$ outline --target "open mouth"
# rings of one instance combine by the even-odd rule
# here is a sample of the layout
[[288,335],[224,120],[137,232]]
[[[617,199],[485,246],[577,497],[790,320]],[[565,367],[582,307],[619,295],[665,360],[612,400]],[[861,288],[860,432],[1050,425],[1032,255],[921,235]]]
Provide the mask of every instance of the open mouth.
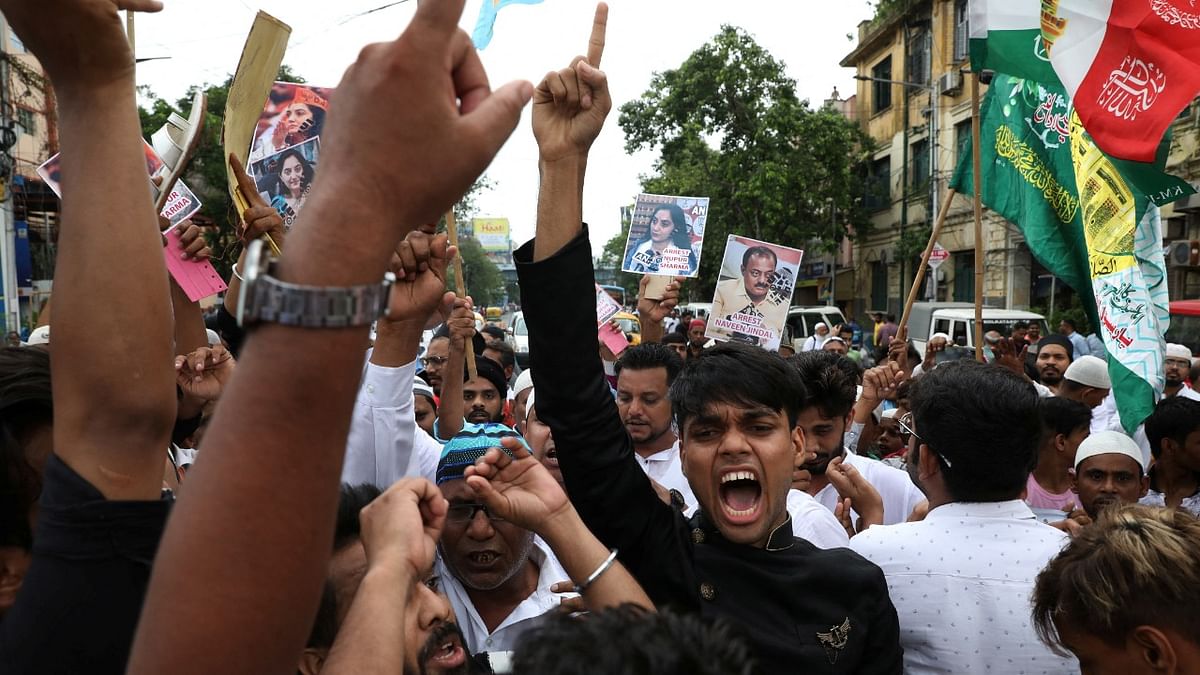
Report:
[[466,658],[460,637],[456,634],[447,636],[442,642],[431,649],[427,648],[428,654],[425,663],[427,672],[437,672],[453,670],[459,668],[465,663]]
[[476,423],[485,423],[491,420],[490,416],[486,411],[476,410],[468,414],[467,419],[469,422]]
[[727,517],[735,524],[747,524],[756,520],[761,507],[761,501],[762,491],[760,482],[752,471],[741,470],[727,472],[721,476],[719,488],[719,495],[722,507]]
[[553,445],[549,445],[546,449],[544,463],[548,468],[552,467],[557,468],[559,464],[557,457],[556,449]]
[[468,560],[474,565],[478,567],[487,567],[496,563],[499,559],[499,555],[494,551],[479,551],[467,554]]

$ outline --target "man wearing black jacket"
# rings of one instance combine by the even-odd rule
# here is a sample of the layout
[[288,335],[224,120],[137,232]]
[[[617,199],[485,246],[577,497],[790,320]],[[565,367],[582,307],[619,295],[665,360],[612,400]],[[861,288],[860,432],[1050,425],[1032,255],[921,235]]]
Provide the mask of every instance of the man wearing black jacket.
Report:
[[807,395],[799,374],[776,355],[745,345],[719,345],[690,362],[671,389],[673,411],[680,434],[682,463],[701,509],[690,521],[660,499],[638,465],[596,352],[593,272],[586,228],[582,226],[582,189],[588,151],[612,105],[605,77],[598,69],[606,12],[598,11],[588,58],[547,77],[535,92],[533,126],[539,146],[541,178],[536,239],[515,253],[529,335],[539,418],[551,426],[568,495],[590,529],[618,555],[657,605],[726,618],[744,631],[762,672],[899,673],[901,666],[897,616],[880,569],[847,549],[821,550],[793,536],[786,503],[794,461],[805,440],[795,421]]

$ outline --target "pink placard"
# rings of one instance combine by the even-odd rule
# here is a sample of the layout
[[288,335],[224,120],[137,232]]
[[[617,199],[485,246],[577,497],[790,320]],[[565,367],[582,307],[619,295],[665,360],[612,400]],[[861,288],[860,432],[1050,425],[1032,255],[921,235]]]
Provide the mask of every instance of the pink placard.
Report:
[[180,257],[184,250],[179,238],[179,228],[173,228],[164,234],[168,244],[163,249],[166,265],[171,275],[185,292],[190,301],[194,302],[227,290],[227,285],[209,261],[184,260]]
[[630,344],[622,331],[611,324],[604,324],[598,331],[600,339],[607,348],[615,355],[621,354]]

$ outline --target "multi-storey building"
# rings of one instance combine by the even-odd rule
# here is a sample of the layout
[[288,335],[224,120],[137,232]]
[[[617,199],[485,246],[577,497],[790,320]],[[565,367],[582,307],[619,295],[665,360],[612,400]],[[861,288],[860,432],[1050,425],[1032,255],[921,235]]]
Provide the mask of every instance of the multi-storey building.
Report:
[[4,241],[0,249],[0,282],[6,331],[29,328],[36,319],[36,314],[49,294],[57,240],[58,200],[36,173],[36,168],[57,151],[57,133],[53,91],[38,62],[27,50],[8,24],[0,18],[0,200],[0,220]]
[[[858,82],[856,119],[878,144],[863,201],[872,209],[872,230],[855,243],[845,262],[848,269],[839,276],[836,298],[856,316],[872,308],[899,313],[910,288],[938,208],[947,200],[948,183],[961,156],[968,151],[971,128],[970,81],[968,49],[968,0],[897,0],[882,3],[876,18],[860,23],[857,46],[840,61],[842,66],[855,68]],[[984,264],[983,297],[987,306],[1021,309],[1033,306],[1045,309],[1063,306],[1073,291],[1060,283],[1033,258],[1018,228],[985,208],[982,231]],[[970,195],[955,196],[938,242],[952,254],[935,274],[928,272],[919,298],[974,301],[975,239]],[[1164,245],[1167,249],[1172,298],[1200,298],[1200,198],[1200,194],[1163,209]],[[1194,183],[1200,178],[1200,103],[1193,103],[1176,121],[1168,171]]]
[[[959,157],[968,150],[971,119],[967,0],[904,0],[883,4],[876,18],[860,23],[857,47],[842,59],[841,65],[856,68],[858,121],[878,145],[863,202],[873,211],[871,231],[855,243],[850,264],[852,283],[839,283],[837,298],[857,316],[871,308],[899,313],[911,285],[936,212],[948,197],[947,187]],[[983,231],[985,304],[998,307],[1025,308],[1035,301],[1032,296],[1039,271],[1017,229],[996,215],[985,211]],[[920,298],[973,301],[975,292],[975,239],[970,198],[955,196],[939,241],[952,255],[934,274],[927,274]]]

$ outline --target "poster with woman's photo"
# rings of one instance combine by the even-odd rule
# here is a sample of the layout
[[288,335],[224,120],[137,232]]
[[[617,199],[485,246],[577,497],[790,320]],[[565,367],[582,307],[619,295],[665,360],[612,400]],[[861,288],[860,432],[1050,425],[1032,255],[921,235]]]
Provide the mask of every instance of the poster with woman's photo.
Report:
[[319,138],[314,138],[299,145],[292,147],[251,164],[249,173],[254,179],[259,192],[284,220],[285,226],[289,230],[302,209],[310,190],[319,160]]
[[258,121],[248,159],[251,164],[320,136],[329,106],[329,99],[334,89],[293,83],[275,82]]
[[737,341],[760,346],[775,351],[780,344],[803,254],[801,250],[730,234],[728,238],[705,335],[709,338],[726,341]]
[[642,194],[637,198],[621,269],[628,273],[697,277],[709,203],[708,197],[695,197]]

